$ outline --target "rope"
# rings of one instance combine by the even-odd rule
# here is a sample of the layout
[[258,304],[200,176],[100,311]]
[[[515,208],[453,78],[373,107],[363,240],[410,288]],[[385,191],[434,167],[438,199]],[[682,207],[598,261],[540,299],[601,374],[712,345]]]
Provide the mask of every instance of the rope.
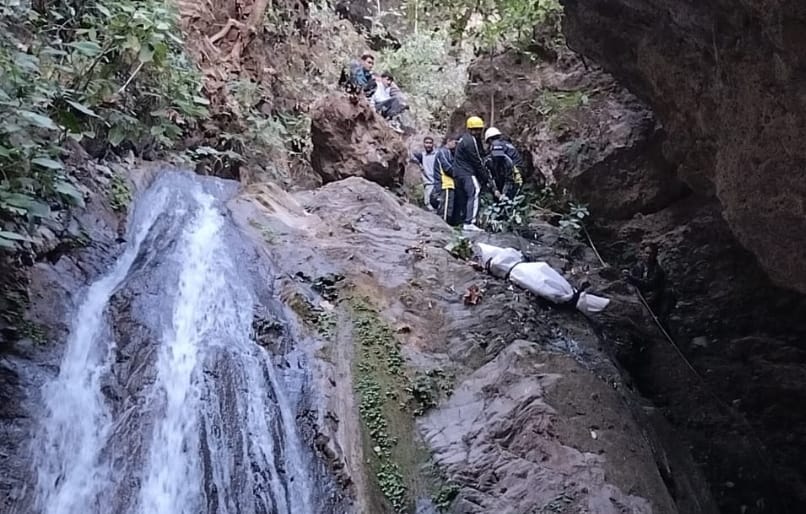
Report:
[[[637,295],[643,306],[650,315],[656,326],[686,366],[700,382],[705,392],[732,418],[746,429],[749,437],[757,443],[754,450],[759,461],[767,468],[768,472],[772,472],[773,468],[771,463],[761,451],[766,446],[756,432],[754,428],[747,419],[724,401],[710,388],[708,383],[692,364],[665,328],[641,292],[637,287],[632,287],[633,292]],[[588,242],[603,267],[609,267],[600,254],[584,224],[583,230]]]

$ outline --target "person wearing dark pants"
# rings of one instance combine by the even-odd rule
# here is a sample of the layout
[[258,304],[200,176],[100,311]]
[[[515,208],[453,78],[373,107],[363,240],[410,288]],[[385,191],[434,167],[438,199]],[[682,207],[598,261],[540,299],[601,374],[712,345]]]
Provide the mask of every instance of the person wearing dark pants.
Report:
[[490,147],[485,161],[485,165],[492,175],[497,190],[501,191],[502,195],[510,200],[514,199],[519,192],[523,184],[522,170],[525,169],[524,162],[514,145],[505,139],[499,130],[494,127],[489,127],[485,133],[485,141]]
[[460,139],[456,149],[453,167],[453,176],[456,188],[456,201],[463,225],[464,230],[479,230],[475,224],[478,211],[478,196],[481,190],[476,176],[485,176],[489,173],[483,163],[480,139],[484,129],[484,122],[480,117],[472,116],[467,119],[466,124],[467,131]]
[[449,224],[454,225],[460,222],[457,218],[455,204],[455,181],[453,178],[453,171],[454,153],[458,137],[456,136],[449,136],[445,138],[443,145],[437,150],[434,166],[434,179],[433,189],[430,195],[430,204],[442,218]]

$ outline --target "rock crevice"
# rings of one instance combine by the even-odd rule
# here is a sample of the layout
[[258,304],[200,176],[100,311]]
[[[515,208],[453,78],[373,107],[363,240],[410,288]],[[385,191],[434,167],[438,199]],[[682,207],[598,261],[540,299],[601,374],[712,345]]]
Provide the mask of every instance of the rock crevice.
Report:
[[806,235],[806,173],[802,170],[806,159],[806,147],[799,143],[806,135],[806,83],[803,79],[806,57],[802,51],[806,32],[806,5],[793,1],[747,1],[671,2],[664,0],[563,0],[566,10],[565,32],[571,47],[596,60],[654,108],[668,134],[663,150],[671,162],[679,163],[677,175],[698,193],[718,197],[723,216],[740,243],[755,255],[774,283],[806,293],[806,256],[799,248]]

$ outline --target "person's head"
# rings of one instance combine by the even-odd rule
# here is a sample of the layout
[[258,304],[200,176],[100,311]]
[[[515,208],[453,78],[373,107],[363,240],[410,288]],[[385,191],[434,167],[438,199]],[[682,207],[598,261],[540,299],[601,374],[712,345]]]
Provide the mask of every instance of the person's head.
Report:
[[480,138],[484,129],[484,123],[483,119],[477,116],[472,116],[466,119],[466,127],[469,132],[476,138]]
[[444,136],[442,142],[443,146],[450,150],[454,150],[459,139],[459,136],[455,134],[449,134]]
[[361,59],[364,70],[369,71],[371,71],[374,65],[374,57],[371,53],[366,53],[361,56]]
[[432,137],[428,136],[425,136],[423,140],[423,146],[426,152],[430,152],[433,150],[434,146],[434,141]]
[[381,80],[384,85],[384,86],[389,87],[394,81],[394,77],[388,72],[383,72],[381,75]]
[[642,247],[641,252],[641,256],[645,261],[649,262],[656,261],[659,249],[659,245],[654,242],[646,242]]
[[502,133],[498,129],[494,127],[489,127],[485,132],[484,136],[485,142],[490,143],[502,137]]

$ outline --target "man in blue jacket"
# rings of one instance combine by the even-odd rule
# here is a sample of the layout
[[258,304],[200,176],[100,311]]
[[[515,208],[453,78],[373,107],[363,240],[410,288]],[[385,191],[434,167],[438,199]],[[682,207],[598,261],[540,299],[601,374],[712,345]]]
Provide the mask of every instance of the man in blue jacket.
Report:
[[459,136],[449,135],[444,139],[443,144],[437,151],[434,167],[434,184],[430,199],[431,205],[446,222],[453,225],[459,222],[456,218],[455,199],[455,182],[453,178],[453,171],[454,153]]
[[360,60],[353,61],[349,64],[347,69],[343,69],[339,81],[339,85],[343,87],[350,93],[356,94],[361,92],[368,98],[373,96],[377,88],[377,83],[372,73],[374,65],[374,56],[368,52],[362,55]]
[[489,151],[485,159],[485,165],[492,175],[495,184],[495,188],[510,200],[514,199],[523,185],[523,178],[524,162],[514,145],[505,139],[500,131],[494,127],[489,127],[485,133],[485,140],[489,147]]

